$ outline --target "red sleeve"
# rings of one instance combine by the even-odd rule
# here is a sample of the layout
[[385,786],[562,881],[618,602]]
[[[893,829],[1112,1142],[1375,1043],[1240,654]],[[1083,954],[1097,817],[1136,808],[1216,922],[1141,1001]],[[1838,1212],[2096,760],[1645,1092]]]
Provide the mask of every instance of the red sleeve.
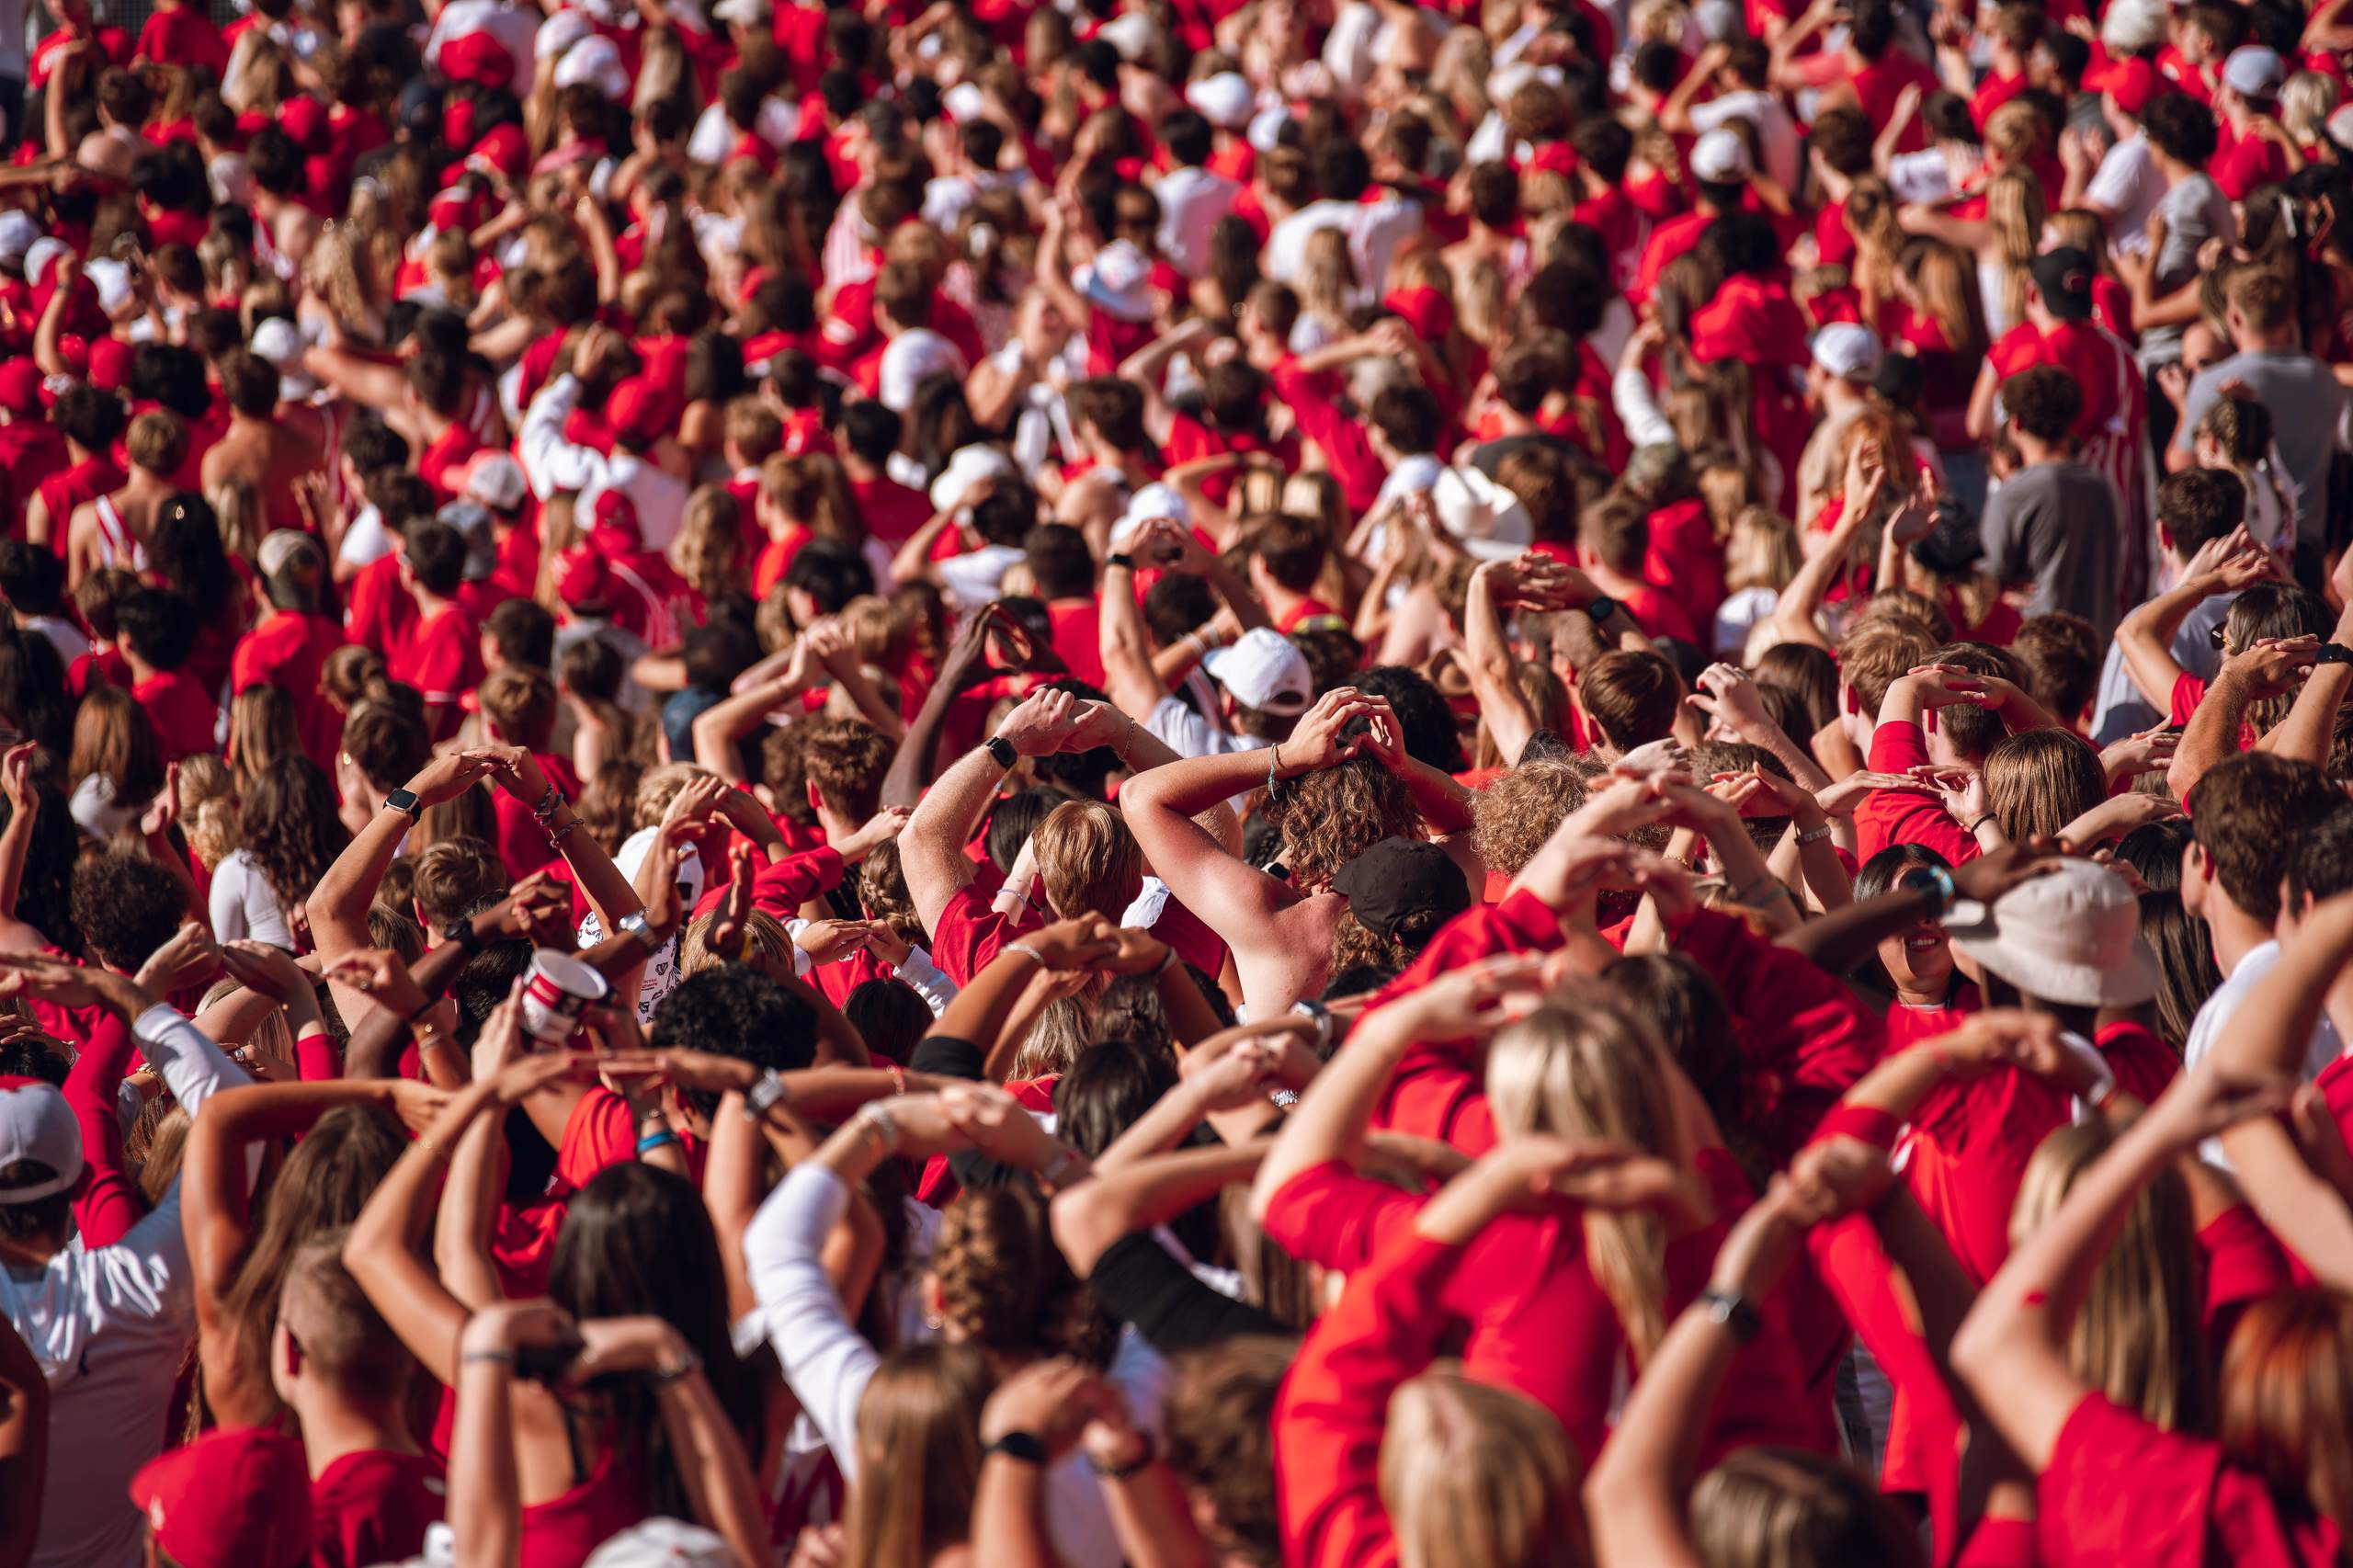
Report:
[[2209,683],[2201,677],[2184,672],[2177,676],[2170,694],[2168,722],[2187,725],[2202,701]]
[[2037,1484],[2038,1532],[2045,1563],[2133,1563],[2138,1568],[2185,1568],[2234,1559],[2207,1554],[2224,1462],[2220,1444],[2163,1430],[2136,1413],[2096,1392],[2087,1392],[2066,1421]]
[[72,1067],[63,1091],[81,1134],[85,1166],[74,1193],[73,1210],[83,1244],[93,1249],[119,1242],[148,1211],[127,1170],[117,1104],[118,1091],[131,1065],[134,1048],[131,1029],[122,1019],[109,1012],[104,1015]]
[[1017,934],[1006,918],[990,908],[972,884],[969,884],[951,897],[933,928],[932,961],[960,988],[967,985]]
[[2210,1343],[2218,1348],[2225,1342],[2239,1308],[2293,1284],[2285,1251],[2245,1202],[2233,1205],[2198,1232],[2197,1240],[2207,1265],[2204,1318]]
[[1283,1185],[1270,1200],[1263,1227],[1266,1234],[1295,1257],[1350,1275],[1359,1270],[1391,1240],[1408,1227],[1426,1201],[1381,1181],[1359,1176],[1345,1162],[1331,1161],[1302,1170]]
[[1860,1002],[1851,988],[1800,954],[1756,937],[1738,918],[1702,910],[1677,934],[1674,947],[1713,976],[1733,1017],[1744,1020],[1741,1050],[1749,1069],[1768,1074],[1778,1093],[1759,1125],[1777,1161],[1785,1161],[1848,1088],[1876,1063],[1885,1049],[1884,1018]]
[[342,1075],[342,1063],[331,1035],[314,1034],[299,1038],[295,1045],[298,1077],[304,1082],[332,1081]]
[[[1867,863],[1878,852],[1895,844],[1915,844],[1935,850],[1954,866],[1976,858],[1981,851],[1975,838],[1952,819],[1934,791],[1908,790],[1873,790],[1857,809],[1858,860]],[[1902,772],[1930,762],[1924,733],[1918,724],[1906,722],[1882,724],[1874,731],[1867,765],[1873,771]]]
[[1379,1460],[1390,1398],[1398,1385],[1427,1368],[1445,1318],[1438,1304],[1440,1287],[1459,1251],[1407,1233],[1351,1280],[1339,1303],[1309,1333],[1278,1397],[1272,1423],[1285,1562],[1298,1568],[1383,1568],[1399,1561],[1392,1530],[1379,1492]]
[[1272,369],[1269,381],[1277,395],[1291,407],[1300,435],[1321,451],[1353,512],[1360,513],[1372,506],[1386,478],[1385,470],[1371,448],[1362,425],[1344,415],[1328,391],[1337,379],[1329,373],[1312,375],[1299,369],[1295,360],[1286,357]]
[[574,1188],[584,1187],[605,1168],[635,1159],[634,1120],[625,1099],[599,1085],[590,1087],[576,1102],[565,1124],[557,1158],[557,1175]]

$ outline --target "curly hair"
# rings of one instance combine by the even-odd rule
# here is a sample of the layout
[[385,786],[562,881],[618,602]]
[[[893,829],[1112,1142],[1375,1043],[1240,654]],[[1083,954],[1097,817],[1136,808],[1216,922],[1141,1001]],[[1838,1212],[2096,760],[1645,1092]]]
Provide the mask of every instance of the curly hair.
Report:
[[159,864],[143,855],[129,851],[113,851],[84,860],[74,869],[69,903],[72,925],[80,931],[91,956],[108,967],[131,973],[176,933],[188,912],[179,882]]
[[[700,971],[681,981],[664,998],[650,1022],[646,1040],[655,1050],[677,1047],[722,1054],[781,1072],[805,1069],[814,1062],[817,1017],[812,1006],[750,966],[727,964]],[[716,1108],[718,1096],[694,1090],[687,1097],[708,1114]]]
[[322,768],[300,751],[274,758],[260,769],[246,790],[240,813],[243,846],[282,904],[289,907],[308,898],[316,882],[349,844],[350,835],[337,814],[335,790]]
[[1033,1186],[1024,1183],[962,1192],[943,1213],[930,1261],[947,1337],[999,1352],[1073,1356],[1097,1367],[1107,1365],[1115,1330],[1074,1275],[1051,1234],[1045,1200]]
[[1562,760],[1540,759],[1523,763],[1500,777],[1477,796],[1474,807],[1474,842],[1482,860],[1493,870],[1507,876],[1518,874],[1565,817],[1584,805],[1598,767],[1588,757]]
[[801,755],[804,777],[827,804],[844,816],[861,820],[873,814],[880,805],[880,790],[895,749],[873,725],[853,719],[840,719],[811,724],[801,744]]
[[1377,759],[1360,756],[1276,786],[1263,808],[1266,820],[1282,835],[1283,860],[1298,887],[1321,888],[1352,858],[1386,836],[1423,837],[1421,817],[1404,781]]

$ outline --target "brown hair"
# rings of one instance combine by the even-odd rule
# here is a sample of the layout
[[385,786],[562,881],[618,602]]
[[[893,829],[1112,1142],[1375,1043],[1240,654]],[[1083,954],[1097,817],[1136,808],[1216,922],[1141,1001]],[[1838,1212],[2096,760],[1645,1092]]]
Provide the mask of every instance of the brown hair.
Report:
[[1873,614],[1853,624],[1837,647],[1837,663],[1841,679],[1852,688],[1866,720],[1874,724],[1889,687],[1912,667],[1925,662],[1939,642],[1926,626],[1906,617]]
[[1143,865],[1142,852],[1119,811],[1103,801],[1069,800],[1055,807],[1036,829],[1035,843],[1040,884],[1056,913],[1066,917],[1092,912],[1116,919],[1141,892]]
[[1605,742],[1621,753],[1669,734],[1684,697],[1684,686],[1673,665],[1662,655],[1650,650],[1620,650],[1604,655],[1583,673],[1578,685],[1579,703]]
[[93,774],[105,774],[114,781],[113,801],[126,809],[142,806],[164,786],[165,772],[160,745],[153,723],[143,708],[127,689],[99,683],[85,695],[74,718],[68,768],[71,788]]
[[315,1365],[327,1382],[357,1399],[390,1403],[399,1399],[416,1363],[344,1265],[341,1255],[349,1228],[339,1226],[315,1235],[297,1250],[287,1268],[279,1301],[279,1313],[307,1362]]
[[2108,794],[2106,779],[2097,754],[2081,739],[2064,730],[2037,729],[2005,737],[1985,753],[1983,769],[1988,806],[2004,833],[2013,843],[2022,844],[2036,836],[2056,836],[2069,823],[2103,801]]
[[1493,871],[1507,876],[1516,875],[1544,844],[1562,819],[1586,803],[1591,779],[1598,770],[1594,758],[1570,760],[1543,759],[1522,762],[1474,797],[1474,843],[1482,861]]
[[901,1347],[881,1359],[860,1398],[858,1419],[858,1474],[847,1503],[847,1560],[867,1568],[926,1568],[942,1550],[965,1539],[981,1468],[980,1421],[991,1381],[985,1359],[978,1350],[964,1345],[932,1342]]
[[2347,1454],[2347,1433],[2353,1430],[2353,1301],[2318,1287],[2278,1290],[2245,1306],[2225,1348],[2222,1369],[2221,1443],[2234,1460],[2262,1474],[2275,1491],[2302,1500],[2342,1532],[2353,1531],[2353,1462]]
[[2086,619],[2064,612],[2052,612],[2029,618],[2021,625],[2010,647],[2024,676],[2022,686],[2036,701],[2064,722],[2071,722],[2087,708],[2097,693],[2106,646]]
[[964,1191],[943,1211],[929,1267],[937,1285],[943,1331],[949,1338],[999,1352],[1076,1356],[1100,1366],[1110,1343],[1104,1320],[1051,1238],[1045,1200],[1034,1186],[1026,1184]]
[[1759,1445],[1734,1451],[1700,1479],[1690,1498],[1691,1538],[1699,1561],[1711,1564],[1764,1565],[1768,1568],[1842,1568],[1865,1562],[1884,1568],[1906,1568],[1925,1562],[1915,1528],[1902,1517],[1866,1476],[1836,1458],[1785,1448]]
[[881,788],[895,751],[889,741],[870,724],[853,719],[839,719],[799,727],[807,729],[801,744],[801,757],[808,784],[813,785],[829,809],[860,823],[879,810]]
[[1264,818],[1282,833],[1283,858],[1296,887],[1308,889],[1324,887],[1349,860],[1386,836],[1423,837],[1422,822],[1411,795],[1398,776],[1371,757],[1360,757],[1290,780],[1271,793],[1263,810]]
[[1259,1568],[1279,1568],[1282,1561],[1279,1514],[1275,1492],[1272,1419],[1277,1395],[1299,1348],[1296,1340],[1274,1335],[1239,1335],[1182,1357],[1175,1364],[1162,1415],[1165,1460],[1188,1486],[1206,1495],[1217,1520],[1215,1549]]
[[438,840],[412,858],[411,895],[429,928],[438,929],[449,921],[470,916],[501,893],[509,880],[502,863],[489,844],[474,838],[454,837]]
[[509,664],[486,676],[478,687],[482,716],[495,727],[504,743],[539,753],[548,746],[557,714],[557,696],[553,682],[544,671]]

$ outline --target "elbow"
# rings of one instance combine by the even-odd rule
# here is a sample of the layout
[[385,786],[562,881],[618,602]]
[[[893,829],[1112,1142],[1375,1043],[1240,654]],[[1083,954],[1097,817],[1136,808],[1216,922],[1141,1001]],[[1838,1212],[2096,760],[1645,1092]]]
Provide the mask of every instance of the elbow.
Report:
[[1099,1201],[1100,1183],[1089,1180],[1061,1191],[1050,1202],[1050,1224],[1054,1240],[1078,1278],[1087,1278],[1108,1244]]

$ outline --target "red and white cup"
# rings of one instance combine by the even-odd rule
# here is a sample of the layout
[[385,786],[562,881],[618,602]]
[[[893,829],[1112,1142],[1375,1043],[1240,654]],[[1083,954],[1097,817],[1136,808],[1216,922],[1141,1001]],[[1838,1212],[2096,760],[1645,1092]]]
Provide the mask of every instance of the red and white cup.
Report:
[[521,997],[521,1027],[526,1034],[547,1045],[561,1046],[575,1033],[584,1007],[606,1000],[611,986],[601,973],[577,958],[554,948],[536,949],[525,975]]

